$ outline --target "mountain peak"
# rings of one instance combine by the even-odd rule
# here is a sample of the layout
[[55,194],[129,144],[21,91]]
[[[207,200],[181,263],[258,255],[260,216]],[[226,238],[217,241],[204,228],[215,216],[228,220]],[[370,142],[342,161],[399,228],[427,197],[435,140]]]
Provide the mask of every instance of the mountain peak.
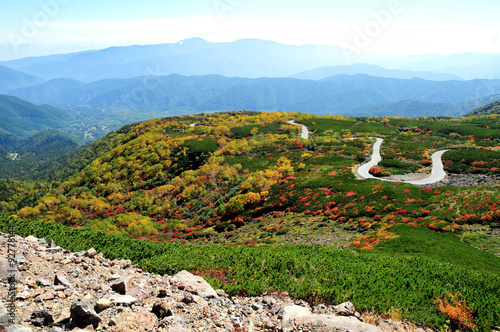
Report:
[[209,43],[209,42],[202,38],[198,37],[193,37],[191,38],[185,39],[180,41],[175,44],[180,45],[191,45],[189,46],[196,45],[200,45]]

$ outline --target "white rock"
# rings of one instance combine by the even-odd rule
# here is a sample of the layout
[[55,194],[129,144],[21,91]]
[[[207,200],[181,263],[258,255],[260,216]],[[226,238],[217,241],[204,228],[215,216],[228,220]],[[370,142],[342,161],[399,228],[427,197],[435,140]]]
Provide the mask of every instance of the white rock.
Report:
[[320,324],[330,330],[342,329],[343,330],[348,330],[352,332],[381,332],[382,330],[375,326],[360,322],[357,318],[340,316],[328,315],[320,314],[322,315],[312,314],[310,310],[304,307],[293,305],[295,306],[285,306],[282,324],[282,331],[285,332],[294,331],[294,329],[299,328],[303,325],[308,324]]
[[171,278],[170,283],[175,284],[183,282],[187,285],[186,290],[194,293],[203,298],[219,298],[216,292],[201,276],[196,276],[184,270],[178,273]]

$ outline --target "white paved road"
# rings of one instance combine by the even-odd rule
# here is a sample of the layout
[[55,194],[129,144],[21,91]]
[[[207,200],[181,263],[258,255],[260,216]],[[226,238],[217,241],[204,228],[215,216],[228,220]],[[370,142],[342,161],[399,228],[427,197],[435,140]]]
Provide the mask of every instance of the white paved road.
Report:
[[304,125],[296,123],[295,122],[294,120],[289,120],[291,121],[286,122],[292,125],[300,125],[301,127],[301,138],[306,140],[309,139],[309,133],[308,128]]
[[369,178],[373,178],[378,179],[383,181],[398,182],[402,182],[417,185],[425,185],[434,183],[440,181],[445,178],[446,173],[445,173],[442,161],[442,156],[447,150],[441,150],[433,153],[431,157],[432,161],[432,168],[431,175],[425,179],[408,181],[402,181],[390,180],[378,178],[369,173],[370,168],[378,164],[382,159],[380,152],[380,147],[384,140],[380,138],[376,138],[376,141],[373,147],[373,151],[372,156],[370,161],[360,166],[357,170],[358,174],[365,179]]
[[[380,152],[380,148],[383,142],[383,138],[375,138],[376,141],[373,147],[373,152],[370,161],[358,167],[357,172],[362,178],[367,179],[369,178],[392,182],[402,182],[417,185],[426,185],[438,182],[444,179],[446,175],[442,161],[442,156],[447,150],[441,150],[433,153],[431,157],[432,161],[432,168],[431,175],[424,179],[407,181],[395,180],[389,180],[376,177],[369,173],[370,168],[378,164],[382,159]],[[296,123],[293,119],[287,122],[293,125],[301,125],[301,139],[309,139],[309,133],[308,128],[304,125]]]

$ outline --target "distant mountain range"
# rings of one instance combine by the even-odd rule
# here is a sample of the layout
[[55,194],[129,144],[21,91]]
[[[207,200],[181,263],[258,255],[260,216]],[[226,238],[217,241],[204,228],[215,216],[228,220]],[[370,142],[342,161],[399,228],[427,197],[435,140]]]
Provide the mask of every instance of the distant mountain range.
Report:
[[399,101],[394,103],[381,104],[377,105],[370,105],[353,108],[345,112],[345,115],[358,117],[369,116],[397,116],[408,117],[439,116],[451,116],[455,117],[472,115],[470,112],[487,103],[498,100],[500,99],[500,95],[491,95],[472,101],[457,103],[431,103],[418,101],[408,100]]
[[[178,75],[139,77],[128,79],[108,79],[87,84],[69,79],[58,79],[49,81],[40,85],[11,91],[12,95],[36,104],[77,105],[147,107],[154,107],[167,110],[183,110],[187,112],[202,112],[246,109],[261,111],[277,110],[306,112],[320,114],[344,114],[351,109],[373,105],[397,103],[403,101],[411,101],[425,103],[453,104],[469,102],[500,93],[500,80],[440,81],[430,81],[419,79],[397,79],[359,75],[340,75],[329,77],[319,81],[288,78],[261,78],[257,79],[231,78],[216,75],[198,76],[184,76]],[[458,116],[493,101],[489,99],[480,104],[472,102],[468,107],[459,108],[455,105],[448,105],[447,111],[441,111],[439,115],[449,115]],[[404,111],[400,103],[391,114],[398,115],[396,110]],[[421,112],[417,113],[411,112],[412,116],[419,116]],[[419,108],[423,110],[425,104],[420,104]],[[445,110],[443,105],[435,107]]]
[[468,80],[480,78],[487,79],[500,79],[500,53],[494,54],[468,53],[458,53],[460,54],[442,55],[433,54],[429,55],[417,55],[405,56],[376,62],[380,65],[386,68],[390,68],[414,71],[429,71],[437,73],[446,73],[453,74]]
[[18,88],[27,87],[40,84],[45,81],[35,76],[28,75],[22,72],[14,70],[10,68],[4,66],[0,66],[0,94],[3,94]]
[[[500,79],[500,54],[480,54],[470,53],[447,55],[427,55],[407,56],[384,60],[370,59],[365,55],[359,55],[356,61],[380,65],[391,70],[365,65],[352,65],[344,50],[339,47],[311,45],[295,46],[285,45],[270,41],[251,39],[245,39],[227,43],[215,43],[206,41],[200,38],[194,38],[174,43],[155,45],[113,47],[101,50],[29,58],[0,62],[1,65],[47,80],[59,78],[67,78],[89,83],[95,81],[110,78],[131,78],[139,76],[162,76],[172,74],[189,75],[209,75],[213,74],[231,77],[257,78],[262,77],[286,77],[291,76],[296,78],[317,79],[340,74],[356,74],[361,73],[376,76],[395,78],[411,78],[415,77],[431,80],[453,80],[483,78],[488,79]],[[333,66],[337,68],[323,68]]]
[[339,64],[346,64],[346,60],[340,48],[325,46],[306,45],[302,46],[290,46],[268,41],[248,39],[240,40],[230,43],[212,43],[199,38],[193,38],[173,44],[115,47],[101,50],[14,60],[0,63],[17,70],[46,79],[63,78],[70,78],[86,82],[90,82],[110,78],[130,78],[138,76],[150,75],[161,76],[175,73],[183,75],[201,75],[216,74],[231,77],[235,76],[252,78],[263,77],[282,77],[297,72],[318,67]]
[[[199,38],[193,38],[176,43],[156,45],[116,47],[100,50],[29,58],[0,62],[0,137],[5,141],[28,137],[49,128],[61,129],[76,136],[91,139],[127,123],[160,116],[245,109],[257,111],[292,111],[323,114],[339,114],[357,116],[460,116],[499,99],[500,91],[500,54],[419,55],[402,57],[370,64],[364,63],[351,64],[341,48],[314,45],[292,46],[262,40],[246,39],[228,43],[211,43]],[[479,77],[496,78],[464,80]],[[360,54],[359,61],[368,60]]]
[[411,71],[388,69],[376,65],[366,64],[353,64],[355,65],[341,66],[333,66],[317,68],[292,75],[289,77],[300,79],[306,79],[319,80],[338,75],[345,75],[366,74],[371,76],[391,78],[406,79],[419,78],[427,80],[441,81],[454,80],[463,80],[463,79],[455,75],[443,73],[437,73],[422,71]]

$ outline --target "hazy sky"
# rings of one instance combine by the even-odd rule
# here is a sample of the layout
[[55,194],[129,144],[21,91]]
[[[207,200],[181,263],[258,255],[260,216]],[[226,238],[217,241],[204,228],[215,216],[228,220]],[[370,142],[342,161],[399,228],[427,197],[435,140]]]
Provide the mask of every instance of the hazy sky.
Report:
[[146,0],[139,1],[108,0],[0,0],[0,60],[54,53],[64,53],[122,45],[167,43],[198,36],[209,41],[232,41],[244,38],[260,38],[293,45],[312,44],[324,44],[356,49],[363,52],[391,53],[396,55],[434,53],[445,54],[464,52],[500,53],[500,3],[496,0],[456,1],[442,0],[287,0]]

